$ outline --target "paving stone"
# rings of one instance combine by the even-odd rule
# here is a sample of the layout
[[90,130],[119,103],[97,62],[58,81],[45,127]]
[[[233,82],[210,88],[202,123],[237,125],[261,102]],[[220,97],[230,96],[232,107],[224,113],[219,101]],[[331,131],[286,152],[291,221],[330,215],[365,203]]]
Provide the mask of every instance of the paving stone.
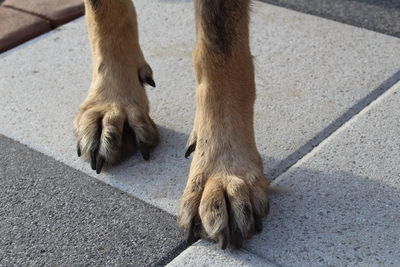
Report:
[[399,37],[400,37],[400,20],[398,19],[400,16],[400,1],[396,0],[313,0],[261,0],[261,1],[285,7],[310,14],[324,17],[330,19],[360,27]]
[[0,219],[0,266],[148,266],[167,263],[180,253],[185,248],[181,233],[177,228],[174,216],[170,215],[131,196],[69,167],[25,146],[0,135]]
[[[136,0],[141,42],[146,57],[154,72],[157,88],[148,90],[151,107],[151,115],[159,126],[161,134],[161,144],[153,153],[150,161],[146,162],[137,155],[121,165],[104,171],[100,176],[91,171],[89,164],[76,156],[76,146],[72,128],[72,122],[79,105],[85,97],[91,78],[91,61],[85,21],[81,18],[38,38],[23,46],[0,55],[0,95],[0,132],[71,166],[172,213],[176,213],[179,198],[186,182],[190,161],[183,157],[185,145],[193,124],[194,112],[194,79],[191,55],[195,36],[193,2],[187,1]],[[278,173],[304,154],[362,107],[386,89],[385,80],[393,76],[400,69],[400,39],[262,3],[254,2],[251,33],[258,91],[255,113],[256,140],[268,174]]]
[[0,53],[18,45],[51,29],[49,24],[47,21],[35,16],[11,9],[1,6],[0,7]]
[[83,15],[84,13],[84,7],[83,0],[37,0],[33,1],[27,0],[6,0],[3,5],[38,15],[49,20],[54,28]]
[[399,135],[400,131],[400,82],[330,137],[297,164],[273,183],[287,189],[288,193],[272,197],[271,212],[265,223],[265,231],[247,244],[246,248],[257,255],[271,260],[279,265],[294,266],[400,266],[400,252],[399,248],[400,232],[400,150]]
[[175,266],[222,266],[247,266],[272,267],[277,266],[244,250],[238,250],[234,251],[230,250],[222,250],[216,247],[216,245],[206,241],[201,240],[196,243],[188,248],[184,251],[177,257],[166,266],[172,267]]

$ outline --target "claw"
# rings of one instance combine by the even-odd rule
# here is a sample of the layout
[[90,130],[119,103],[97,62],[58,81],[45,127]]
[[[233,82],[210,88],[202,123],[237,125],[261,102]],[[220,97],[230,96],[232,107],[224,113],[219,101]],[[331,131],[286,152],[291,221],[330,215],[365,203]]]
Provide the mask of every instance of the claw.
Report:
[[77,153],[78,157],[81,157],[81,150],[79,142],[77,145]]
[[223,250],[225,250],[227,248],[228,244],[229,234],[227,230],[225,230],[220,236],[218,242],[219,247]]
[[90,154],[91,160],[91,166],[92,170],[96,170],[96,150],[92,150]]
[[266,211],[265,215],[267,216],[269,214],[270,210],[270,202],[268,201],[266,209]]
[[236,223],[237,222],[233,222],[230,224],[231,232],[231,243],[234,248],[237,249],[241,248],[244,240],[243,236],[241,232]]
[[147,64],[146,65],[141,68],[140,68],[138,73],[139,79],[142,84],[146,83],[151,86],[154,87],[156,87],[156,85],[153,79],[152,74],[153,76],[151,67]]
[[229,242],[232,247],[236,249],[240,249],[242,245],[244,240],[243,235],[236,222],[234,218],[235,218],[233,208],[232,210],[231,204],[227,195],[225,193],[225,200],[228,212],[229,224]]
[[188,158],[191,154],[194,150],[195,152],[196,146],[196,142],[194,142],[194,143],[190,145],[187,149],[185,153],[185,158]]
[[263,228],[261,215],[260,217],[254,210],[254,217],[255,229],[257,233],[260,233],[262,230]]
[[96,173],[99,174],[100,174],[102,168],[105,160],[104,157],[100,156],[98,156],[97,160],[96,169]]
[[195,239],[194,234],[194,228],[195,222],[193,217],[190,224],[190,226],[186,231],[185,235],[185,239],[188,244],[189,245],[193,243],[194,243]]
[[156,85],[152,77],[148,76],[146,77],[145,78],[145,82],[149,85],[153,87],[156,87]]
[[148,161],[150,158],[150,150],[149,146],[142,142],[139,142],[139,149],[142,156],[145,161]]

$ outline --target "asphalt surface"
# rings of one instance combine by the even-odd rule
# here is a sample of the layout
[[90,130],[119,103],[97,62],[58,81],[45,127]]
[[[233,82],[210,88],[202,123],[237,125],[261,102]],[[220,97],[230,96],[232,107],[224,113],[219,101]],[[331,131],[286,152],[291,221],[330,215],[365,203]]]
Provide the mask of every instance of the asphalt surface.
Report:
[[101,182],[94,179],[8,138],[0,136],[0,203],[0,266],[136,266],[163,265],[173,259],[185,248],[180,232],[176,226],[176,219],[171,215]]
[[400,0],[314,0],[260,0],[263,2],[269,3],[302,12],[322,17],[375,31],[394,36],[400,37]]

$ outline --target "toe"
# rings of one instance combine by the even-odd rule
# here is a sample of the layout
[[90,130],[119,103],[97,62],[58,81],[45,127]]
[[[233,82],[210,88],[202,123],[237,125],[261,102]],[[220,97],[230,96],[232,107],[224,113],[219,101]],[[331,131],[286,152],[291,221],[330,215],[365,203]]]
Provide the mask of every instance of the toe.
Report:
[[112,164],[120,159],[121,153],[122,136],[124,129],[124,122],[126,119],[125,113],[120,109],[111,105],[106,106],[94,107],[90,109],[86,109],[84,113],[79,115],[75,127],[78,141],[77,148],[77,152],[78,156],[84,156],[90,159],[90,167],[98,173],[100,173],[105,164]]
[[113,164],[120,159],[120,155],[122,143],[122,136],[123,132],[124,124],[126,117],[124,112],[118,108],[114,107],[105,113],[102,119],[102,129],[100,139],[100,143],[99,148],[98,155],[96,155],[96,160],[95,171],[100,172],[105,161],[109,164]]
[[134,115],[136,114],[133,110],[127,114],[134,114],[128,116],[128,123],[135,133],[135,141],[142,156],[145,161],[148,161],[150,158],[150,152],[153,148],[157,146],[159,142],[159,134],[157,128],[155,124],[149,116],[143,114],[139,116]]
[[190,178],[182,196],[180,203],[180,207],[178,217],[178,223],[181,228],[185,231],[187,243],[191,243],[198,239],[200,236],[203,228],[201,220],[198,213],[199,206],[201,199],[203,191],[204,185],[204,180],[205,180],[203,175],[196,175]]
[[75,123],[75,128],[76,134],[78,141],[77,148],[77,152],[78,156],[84,155],[93,158],[92,155],[97,148],[98,150],[100,140],[101,130],[101,113],[95,110],[89,110],[79,116],[79,121]]
[[251,202],[251,196],[249,188],[245,182],[241,179],[237,177],[230,177],[229,181],[226,187],[226,200],[228,208],[229,218],[230,239],[230,243],[233,247],[237,249],[241,247],[245,239],[248,239],[254,232],[255,226],[252,203]]
[[229,219],[227,203],[225,197],[223,184],[222,183],[220,177],[211,177],[207,182],[202,196],[201,201],[199,208],[199,213],[202,223],[204,229],[207,234],[207,237],[219,242],[222,247],[226,247],[226,244],[229,243],[229,238],[228,227]]
[[81,157],[82,152],[81,151],[80,144],[78,141],[77,146],[77,153],[78,157]]
[[255,229],[257,233],[261,232],[263,227],[262,224],[262,218],[266,215],[267,215],[269,211],[268,192],[268,180],[264,177],[260,177],[253,186],[251,186],[252,197],[252,201],[253,213],[254,217]]

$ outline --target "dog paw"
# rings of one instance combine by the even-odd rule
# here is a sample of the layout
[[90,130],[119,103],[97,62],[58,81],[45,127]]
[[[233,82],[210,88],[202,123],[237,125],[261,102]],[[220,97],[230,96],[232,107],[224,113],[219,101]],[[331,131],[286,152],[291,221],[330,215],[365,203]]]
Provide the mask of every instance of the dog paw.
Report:
[[[204,159],[208,155],[196,153],[192,163],[191,173],[180,203],[180,209],[178,218],[178,222],[181,228],[186,232],[186,237],[189,244],[201,237],[217,241],[223,250],[227,247],[240,248],[245,240],[249,238],[256,233],[262,231],[262,218],[267,214],[269,209],[268,194],[268,182],[262,171],[262,167],[257,164],[240,164],[248,162],[238,155],[232,154],[231,151],[223,151],[224,154],[231,154],[227,157],[223,156],[219,159]],[[223,161],[229,157],[231,161]]]
[[149,115],[148,100],[142,83],[147,83],[151,85],[155,85],[151,74],[151,68],[147,66],[138,70],[136,79],[126,80],[116,77],[107,77],[95,78],[87,98],[80,107],[74,122],[75,133],[77,140],[77,152],[78,156],[83,156],[90,159],[91,168],[99,174],[105,165],[111,165],[125,159],[136,151],[140,151],[145,161],[150,159],[150,150],[158,144],[159,140],[159,134],[155,124]]

